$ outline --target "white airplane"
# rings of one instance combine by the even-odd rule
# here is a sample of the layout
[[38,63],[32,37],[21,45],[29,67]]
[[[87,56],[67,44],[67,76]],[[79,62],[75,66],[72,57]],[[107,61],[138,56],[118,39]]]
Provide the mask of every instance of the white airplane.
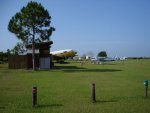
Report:
[[91,58],[91,62],[95,64],[100,64],[104,62],[114,61],[118,60],[116,58],[104,57],[98,57],[94,58]]
[[65,50],[61,50],[50,52],[50,54],[52,54],[54,60],[61,61],[59,60],[64,60],[70,58],[74,58],[72,57],[76,56],[77,52],[71,49],[63,49]]
[[125,57],[121,57],[120,60],[126,60],[127,57],[123,56]]

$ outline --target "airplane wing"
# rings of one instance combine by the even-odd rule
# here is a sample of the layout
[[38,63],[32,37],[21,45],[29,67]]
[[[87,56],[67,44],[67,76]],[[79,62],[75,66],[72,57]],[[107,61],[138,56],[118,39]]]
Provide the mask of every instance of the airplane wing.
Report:
[[77,52],[71,49],[64,49],[66,50],[62,50],[50,52],[51,55],[52,53],[53,60],[59,61],[60,60],[65,60],[69,58],[74,58],[72,57],[76,56]]

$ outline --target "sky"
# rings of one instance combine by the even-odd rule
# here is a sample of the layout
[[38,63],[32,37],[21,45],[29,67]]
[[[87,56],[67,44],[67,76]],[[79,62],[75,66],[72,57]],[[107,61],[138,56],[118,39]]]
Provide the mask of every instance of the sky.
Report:
[[[53,42],[51,49],[51,51],[59,50],[64,49],[72,49],[78,52],[78,55],[81,56],[85,54],[92,54],[95,56],[101,51],[106,51],[108,56],[114,57],[112,56],[124,57],[122,56],[131,57],[150,57],[150,0],[34,0],[43,5],[49,12],[52,18],[51,21],[51,26],[55,27],[56,31],[52,34],[50,38]],[[0,0],[0,51],[7,51],[7,49],[12,49],[20,40],[17,39],[15,35],[8,31],[7,27],[10,19],[18,12],[19,12],[22,7],[27,5],[30,0]]]

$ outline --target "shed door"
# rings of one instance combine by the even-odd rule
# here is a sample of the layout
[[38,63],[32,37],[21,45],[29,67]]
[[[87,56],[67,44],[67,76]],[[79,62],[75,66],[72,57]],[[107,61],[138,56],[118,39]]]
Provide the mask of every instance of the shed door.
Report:
[[50,69],[50,58],[48,57],[47,57],[40,58],[40,62],[39,60],[40,65],[40,69]]

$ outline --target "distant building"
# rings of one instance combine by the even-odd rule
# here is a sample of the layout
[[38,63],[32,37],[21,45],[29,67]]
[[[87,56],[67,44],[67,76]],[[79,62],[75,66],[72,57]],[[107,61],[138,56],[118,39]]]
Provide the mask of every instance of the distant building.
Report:
[[88,60],[91,58],[88,56],[87,55],[85,59]]

